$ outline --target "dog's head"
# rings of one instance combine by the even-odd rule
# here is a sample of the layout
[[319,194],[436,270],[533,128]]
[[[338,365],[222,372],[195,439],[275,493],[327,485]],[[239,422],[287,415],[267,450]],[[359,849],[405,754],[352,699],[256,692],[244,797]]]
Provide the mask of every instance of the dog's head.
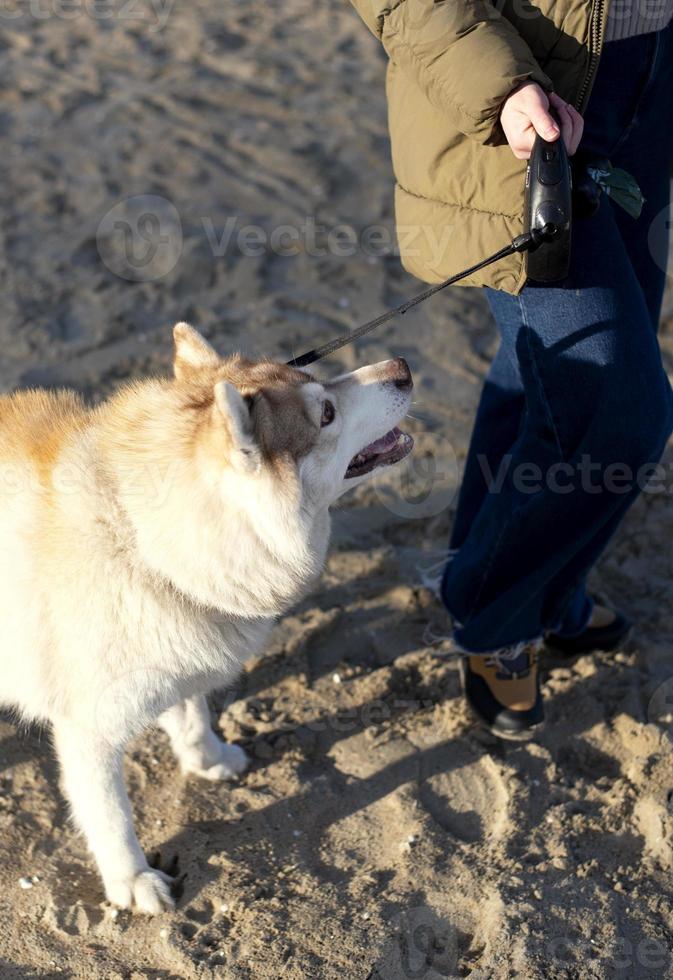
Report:
[[200,440],[210,468],[236,480],[239,494],[241,484],[273,477],[277,486],[298,494],[309,507],[327,507],[346,491],[382,468],[397,463],[411,452],[413,440],[397,428],[409,408],[413,383],[407,363],[399,357],[340,376],[329,382],[319,382],[305,371],[270,361],[251,361],[238,356],[221,358],[202,336],[183,322],[174,328],[175,351],[174,364],[175,379],[187,403],[204,409]]

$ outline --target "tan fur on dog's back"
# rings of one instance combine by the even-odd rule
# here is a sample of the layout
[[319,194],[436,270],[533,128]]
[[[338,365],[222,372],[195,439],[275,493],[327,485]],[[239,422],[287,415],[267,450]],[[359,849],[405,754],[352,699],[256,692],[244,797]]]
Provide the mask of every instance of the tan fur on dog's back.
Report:
[[89,412],[79,397],[72,391],[28,390],[0,397],[0,461],[11,463],[31,462],[39,474],[46,479],[61,451],[64,443],[75,431],[80,431],[86,423]]

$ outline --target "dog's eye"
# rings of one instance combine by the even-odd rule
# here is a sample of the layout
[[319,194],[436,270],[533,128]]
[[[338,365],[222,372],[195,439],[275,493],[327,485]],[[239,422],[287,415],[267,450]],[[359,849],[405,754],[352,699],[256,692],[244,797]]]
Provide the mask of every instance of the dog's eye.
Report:
[[335,409],[333,404],[330,400],[325,400],[322,408],[321,427],[329,426],[334,421],[335,415]]

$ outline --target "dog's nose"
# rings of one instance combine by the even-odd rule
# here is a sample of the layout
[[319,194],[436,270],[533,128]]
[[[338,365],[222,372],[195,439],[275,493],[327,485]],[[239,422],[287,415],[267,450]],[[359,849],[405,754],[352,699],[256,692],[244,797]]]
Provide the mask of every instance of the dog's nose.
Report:
[[413,386],[413,378],[408,364],[405,359],[401,357],[396,357],[391,363],[393,374],[393,381],[396,387],[402,390],[410,390]]

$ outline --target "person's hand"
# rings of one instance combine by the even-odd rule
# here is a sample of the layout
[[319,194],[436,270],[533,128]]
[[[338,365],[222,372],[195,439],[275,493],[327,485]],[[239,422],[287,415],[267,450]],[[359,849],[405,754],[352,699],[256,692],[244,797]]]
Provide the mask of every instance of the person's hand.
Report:
[[[554,93],[547,94],[536,82],[525,82],[514,90],[506,100],[501,111],[500,121],[508,143],[517,159],[529,159],[537,133],[551,143],[562,135],[569,155],[573,155],[577,149],[583,132],[584,122],[579,112]],[[554,110],[558,123],[550,113],[550,106]]]

